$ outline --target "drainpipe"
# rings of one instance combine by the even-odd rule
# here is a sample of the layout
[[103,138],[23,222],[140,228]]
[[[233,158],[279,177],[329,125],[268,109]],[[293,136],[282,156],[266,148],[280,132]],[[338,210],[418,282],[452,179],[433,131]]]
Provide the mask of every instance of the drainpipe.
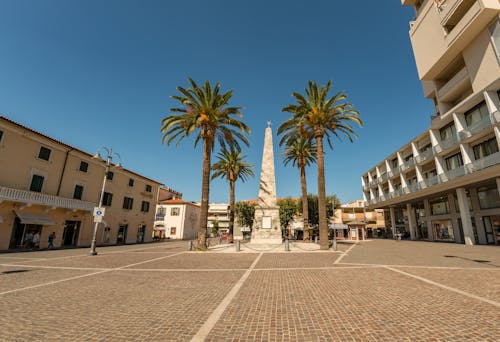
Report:
[[71,149],[66,152],[66,154],[65,159],[63,167],[60,178],[57,190],[56,196],[59,196],[62,184],[63,179],[65,172],[66,167],[69,155],[70,152],[74,150],[75,149]]

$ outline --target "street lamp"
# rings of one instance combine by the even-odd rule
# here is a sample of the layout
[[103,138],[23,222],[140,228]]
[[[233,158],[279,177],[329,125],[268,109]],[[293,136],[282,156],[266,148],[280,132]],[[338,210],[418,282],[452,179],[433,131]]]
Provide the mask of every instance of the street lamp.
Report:
[[[104,195],[106,182],[110,168],[113,156],[117,157],[119,161],[116,165],[117,168],[121,168],[121,159],[118,153],[113,153],[111,148],[102,147],[101,150],[105,150],[107,154],[106,159],[106,163],[105,170],[102,187],[99,200],[98,206],[97,208],[101,209],[103,202],[103,197]],[[104,212],[101,216],[101,220],[97,220],[97,217],[94,218],[95,224],[94,228],[92,241],[90,250],[89,255],[97,255],[96,246],[96,241],[98,226],[104,215]],[[92,157],[96,159],[103,160],[98,152]],[[96,213],[93,214],[96,215]]]

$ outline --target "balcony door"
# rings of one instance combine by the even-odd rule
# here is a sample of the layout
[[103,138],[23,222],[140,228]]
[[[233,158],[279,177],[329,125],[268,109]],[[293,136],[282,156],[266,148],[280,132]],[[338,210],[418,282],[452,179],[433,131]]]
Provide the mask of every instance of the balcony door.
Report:
[[117,235],[117,239],[116,243],[119,244],[125,244],[127,239],[127,235],[128,225],[124,224],[126,225],[120,225],[119,228]]

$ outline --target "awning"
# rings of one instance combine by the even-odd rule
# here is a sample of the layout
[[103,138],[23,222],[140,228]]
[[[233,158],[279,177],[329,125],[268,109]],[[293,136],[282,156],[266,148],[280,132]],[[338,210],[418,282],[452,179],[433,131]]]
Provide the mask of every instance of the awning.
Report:
[[330,224],[329,227],[331,229],[348,229],[348,226],[345,224],[337,223],[332,224],[334,225]]
[[20,219],[22,224],[26,224],[47,225],[55,225],[55,222],[51,216],[47,214],[41,214],[29,213],[21,211],[15,211],[15,213],[19,218]]
[[351,221],[346,223],[349,225],[365,225],[366,223],[367,222],[357,221]]

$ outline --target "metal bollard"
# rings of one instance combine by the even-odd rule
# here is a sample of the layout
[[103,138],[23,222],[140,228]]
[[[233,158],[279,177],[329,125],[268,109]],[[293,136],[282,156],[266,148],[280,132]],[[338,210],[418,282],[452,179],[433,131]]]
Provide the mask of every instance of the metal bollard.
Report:
[[235,242],[235,246],[236,252],[240,252],[240,240],[236,240]]
[[315,236],[314,241],[317,245],[318,242],[318,236]]
[[290,251],[289,245],[289,241],[287,238],[285,241],[285,251]]
[[335,238],[334,237],[332,247],[333,251],[337,251],[337,239]]
[[192,251],[193,249],[193,243],[190,239],[190,241],[188,241],[188,251]]

